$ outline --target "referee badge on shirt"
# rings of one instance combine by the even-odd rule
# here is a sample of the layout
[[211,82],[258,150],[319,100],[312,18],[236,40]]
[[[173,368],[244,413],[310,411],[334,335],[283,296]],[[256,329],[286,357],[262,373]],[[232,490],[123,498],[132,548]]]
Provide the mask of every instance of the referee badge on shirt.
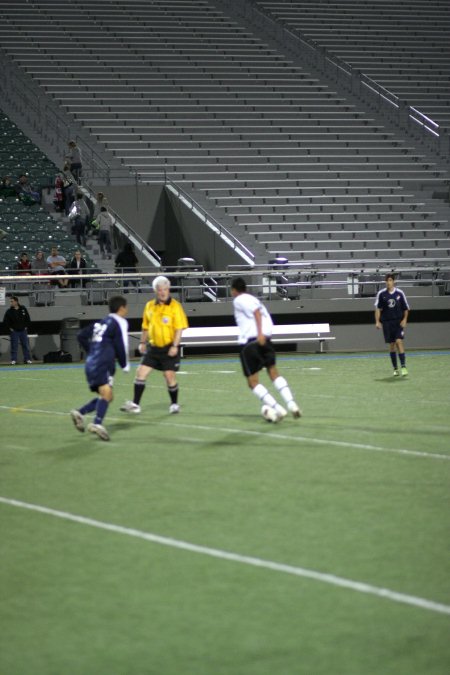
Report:
[[162,321],[164,324],[168,324],[170,322],[170,318],[168,316],[164,316],[162,317]]

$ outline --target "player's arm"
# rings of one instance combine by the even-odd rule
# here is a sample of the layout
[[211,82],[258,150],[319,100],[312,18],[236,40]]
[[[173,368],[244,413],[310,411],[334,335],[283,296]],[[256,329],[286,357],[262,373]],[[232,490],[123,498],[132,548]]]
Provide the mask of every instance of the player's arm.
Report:
[[139,346],[139,352],[144,355],[147,349],[148,339],[148,329],[142,329]]
[[179,346],[181,341],[182,332],[182,328],[174,331],[174,335],[173,339],[172,344],[168,351],[168,355],[172,357],[176,356],[179,350]]
[[25,307],[25,317],[27,324],[25,328],[27,331],[31,324],[31,319],[28,311]]
[[128,357],[124,341],[120,327],[117,327],[115,336],[114,337],[114,344],[115,354],[120,366],[125,372],[129,371]]
[[409,313],[409,309],[405,309],[404,312],[402,320],[400,322],[400,326],[403,328],[405,328],[407,324]]
[[380,329],[381,327],[381,310],[378,308],[376,308],[375,311],[375,324],[377,329]]
[[266,337],[264,335],[262,331],[262,315],[260,310],[258,307],[253,313],[255,320],[257,332],[257,340],[260,345],[264,345],[266,341]]
[[89,353],[90,341],[93,333],[94,323],[91,323],[80,331],[77,335],[77,339],[79,343],[83,349],[85,353]]

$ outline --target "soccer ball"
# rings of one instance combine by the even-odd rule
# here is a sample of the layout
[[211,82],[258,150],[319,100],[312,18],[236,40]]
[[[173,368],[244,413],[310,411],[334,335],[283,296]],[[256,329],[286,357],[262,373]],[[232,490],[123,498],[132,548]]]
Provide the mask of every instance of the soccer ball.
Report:
[[261,414],[266,421],[269,422],[274,423],[278,421],[278,417],[277,413],[274,408],[268,405],[264,404],[261,409]]

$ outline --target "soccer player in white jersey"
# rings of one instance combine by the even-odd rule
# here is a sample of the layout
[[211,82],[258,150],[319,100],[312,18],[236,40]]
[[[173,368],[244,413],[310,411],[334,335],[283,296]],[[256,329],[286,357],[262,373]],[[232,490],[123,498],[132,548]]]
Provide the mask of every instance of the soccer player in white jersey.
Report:
[[[385,342],[389,345],[389,352],[392,365],[394,369],[393,373],[394,377],[403,376],[408,375],[403,339],[410,309],[405,295],[403,291],[395,287],[395,276],[392,274],[387,274],[385,278],[386,289],[378,291],[375,301],[375,323],[377,329],[383,328]],[[401,370],[400,372],[397,366],[397,351],[400,360]]]
[[239,329],[239,342],[241,346],[240,357],[243,371],[252,392],[266,405],[274,411],[271,421],[278,421],[287,415],[286,409],[277,402],[264,385],[259,382],[259,373],[264,367],[275,387],[280,394],[294,418],[299,418],[301,413],[285,378],[280,375],[276,366],[276,355],[271,340],[273,325],[272,319],[266,307],[254,296],[248,293],[245,280],[240,277],[232,280],[231,293],[233,298],[234,316]]

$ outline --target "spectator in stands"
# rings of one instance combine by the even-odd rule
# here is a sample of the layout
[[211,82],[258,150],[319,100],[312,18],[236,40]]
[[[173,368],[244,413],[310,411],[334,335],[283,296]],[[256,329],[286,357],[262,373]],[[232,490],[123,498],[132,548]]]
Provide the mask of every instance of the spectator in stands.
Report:
[[[137,273],[137,267],[138,259],[135,253],[133,244],[130,242],[126,242],[121,250],[116,257],[115,260],[116,271],[125,273]],[[125,288],[132,284],[137,287],[138,283],[137,279],[130,280],[124,279],[123,284]]]
[[23,201],[28,204],[33,204],[41,202],[41,196],[40,192],[29,184],[27,175],[24,174],[20,175],[15,187],[16,193],[19,198]]
[[70,170],[70,164],[66,163],[63,168],[62,174],[63,180],[63,193],[64,211],[66,216],[68,216],[71,206],[74,200],[74,194],[76,185],[76,181]]
[[54,190],[54,196],[53,201],[55,208],[56,212],[62,212],[64,209],[64,179],[63,172],[59,172],[55,177]]
[[[51,248],[51,253],[47,260],[47,266],[50,274],[59,275],[65,275],[65,268],[67,263],[65,258],[58,253],[58,248],[55,246]],[[68,279],[58,279],[51,283],[58,286],[61,288],[65,288],[68,284]]]
[[72,140],[68,142],[69,151],[66,158],[69,162],[70,166],[70,170],[76,181],[79,185],[81,183],[82,167],[82,157],[80,148],[77,146],[76,141]]
[[16,190],[11,180],[10,176],[4,176],[0,182],[0,197],[5,198],[12,196],[16,196]]
[[[69,264],[68,270],[68,274],[72,276],[80,276],[85,274],[87,268],[87,264],[85,259],[83,258],[80,250],[76,250],[72,259]],[[85,281],[81,279],[75,279],[71,278],[70,283],[71,287],[73,288],[77,286],[85,287]]]
[[31,263],[26,252],[22,252],[19,257],[19,260],[16,266],[16,271],[17,269],[18,274],[25,275],[32,275],[32,268]]
[[112,247],[111,237],[114,221],[111,215],[107,211],[106,207],[102,206],[99,214],[94,222],[98,228],[98,240],[102,255],[103,258],[111,259]]
[[89,208],[85,201],[82,193],[78,193],[75,202],[73,203],[69,213],[69,218],[73,223],[72,233],[76,236],[77,243],[82,246],[86,246],[86,230],[88,225],[90,214]]
[[6,312],[4,316],[4,322],[5,326],[10,333],[11,341],[10,345],[11,353],[11,365],[16,365],[17,361],[18,346],[20,341],[23,352],[24,362],[28,364],[32,363],[29,346],[28,335],[28,331],[31,321],[28,311],[25,307],[19,304],[17,296],[10,297],[10,307]]
[[108,208],[109,205],[108,200],[104,194],[104,193],[99,191],[96,195],[96,201],[94,205],[94,209],[93,218],[95,220],[99,214],[102,206],[106,208]]
[[36,251],[36,252],[31,264],[32,273],[35,275],[46,275],[49,271],[47,262],[41,249]]

